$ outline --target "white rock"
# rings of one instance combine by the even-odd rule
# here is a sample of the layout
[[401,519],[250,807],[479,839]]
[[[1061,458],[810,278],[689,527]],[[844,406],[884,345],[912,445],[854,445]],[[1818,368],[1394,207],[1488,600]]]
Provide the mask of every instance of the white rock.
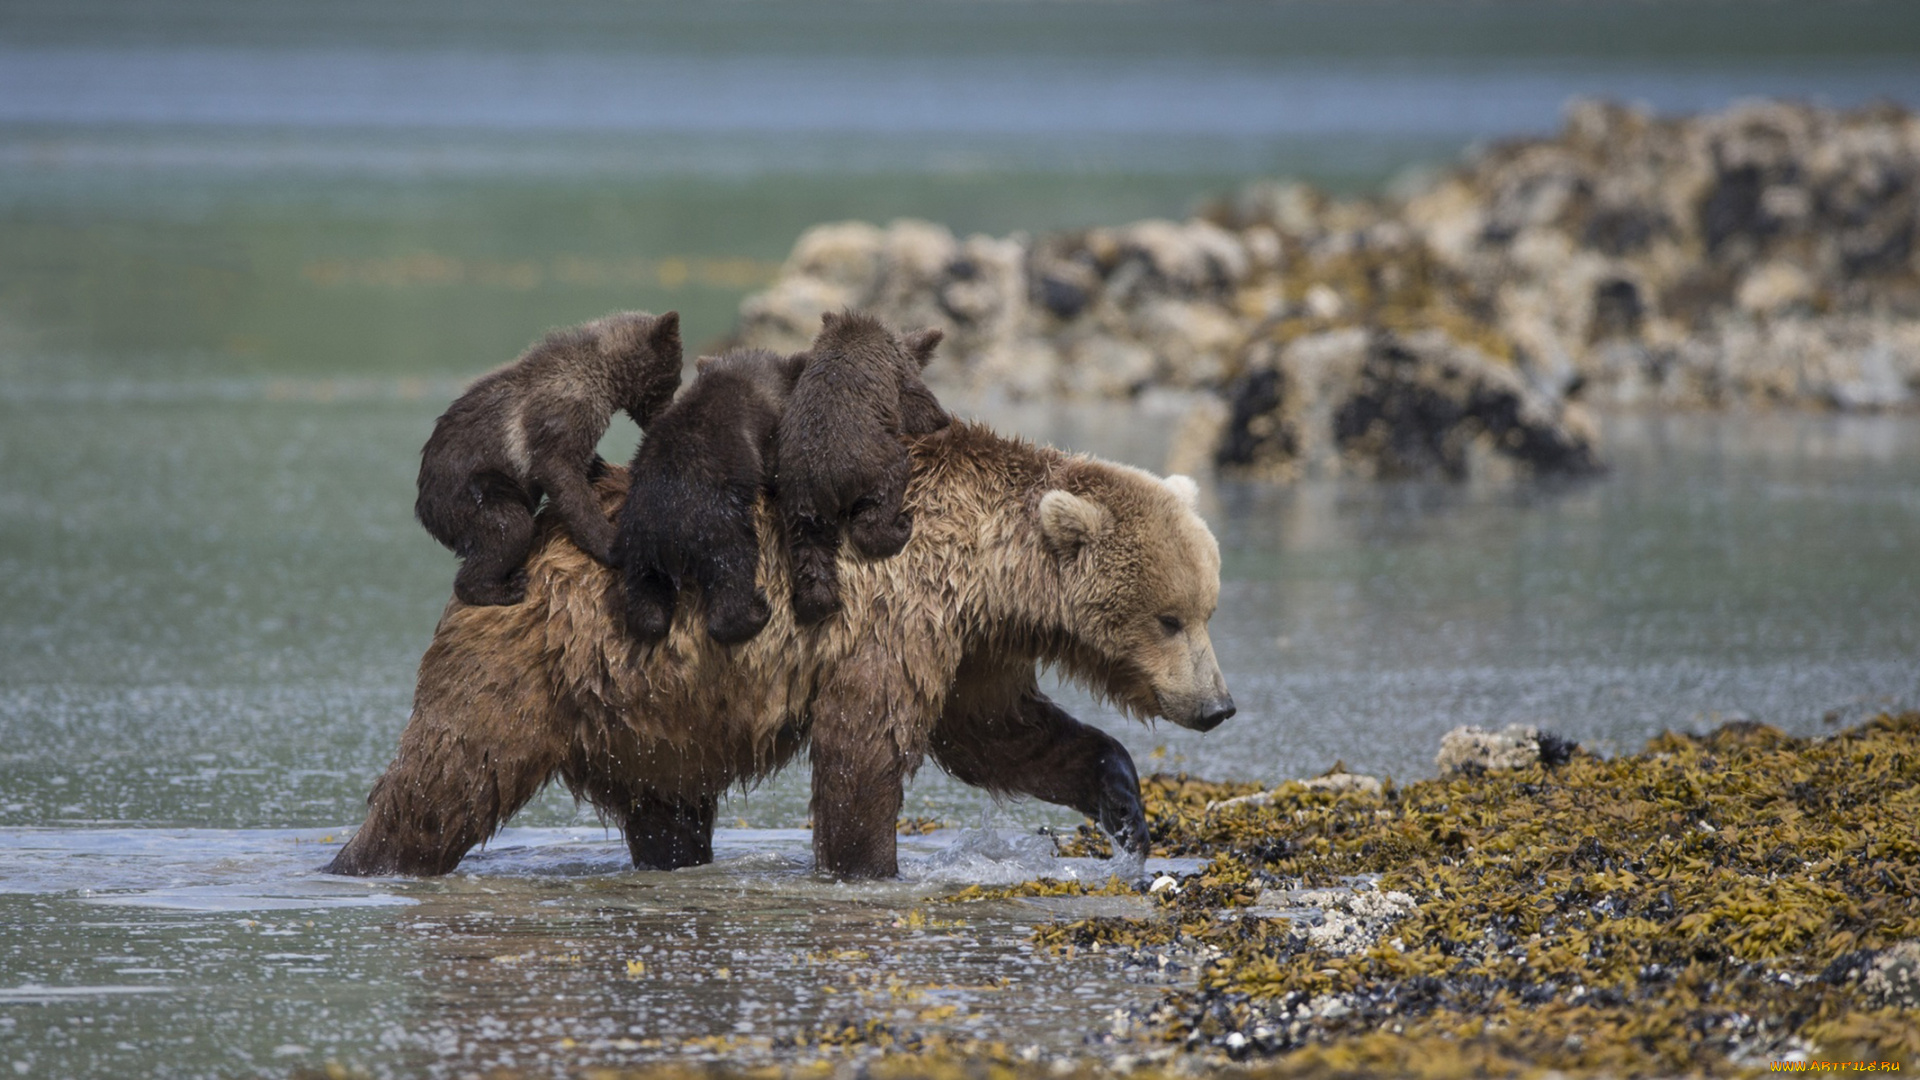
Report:
[[1513,724],[1496,733],[1473,725],[1456,727],[1443,737],[1436,763],[1442,773],[1449,773],[1473,766],[1491,770],[1520,768],[1535,764],[1540,760],[1539,729],[1531,725]]

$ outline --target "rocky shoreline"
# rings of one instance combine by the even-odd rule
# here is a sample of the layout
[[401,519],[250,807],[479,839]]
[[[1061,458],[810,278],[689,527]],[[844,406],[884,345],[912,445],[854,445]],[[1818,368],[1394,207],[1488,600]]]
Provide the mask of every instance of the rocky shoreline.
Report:
[[[1605,760],[1537,729],[1456,730],[1440,749],[1441,776],[1400,786],[1343,771],[1279,785],[1221,784],[1161,773],[1143,781],[1154,856],[1205,859],[1199,870],[1143,883],[1038,881],[1008,888],[970,888],[928,908],[963,920],[969,904],[1071,896],[1133,897],[1141,915],[1058,919],[1034,927],[1033,947],[1054,955],[1065,988],[1079,965],[1105,965],[1161,995],[1146,1008],[1086,1018],[1086,1053],[1070,1057],[858,1015],[774,1046],[775,1056],[744,1073],[722,1045],[705,1062],[595,1071],[602,1077],[1056,1078],[1069,1076],[1420,1077],[1744,1076],[1768,1072],[1772,1062],[1874,1062],[1876,1072],[1920,1064],[1920,713],[1882,716],[1823,738],[1801,738],[1746,720],[1700,735],[1664,733],[1639,752]],[[1089,826],[1063,845],[1067,854],[1098,854],[1106,840]]]
[[1255,185],[1183,222],[1157,220],[1041,236],[960,236],[926,221],[824,224],[802,235],[772,287],[743,301],[738,341],[778,349],[803,348],[824,309],[863,308],[901,325],[942,327],[949,337],[932,375],[943,389],[1019,398],[1110,399],[1165,392],[1192,396],[1186,455],[1254,475],[1466,476],[1497,460],[1540,475],[1591,473],[1601,462],[1584,406],[1677,408],[1786,407],[1858,411],[1920,409],[1920,118],[1891,105],[1846,112],[1764,101],[1696,117],[1658,118],[1614,104],[1576,103],[1560,135],[1481,149],[1454,169],[1375,198],[1338,200],[1299,184]]
[[[1236,1061],[1264,1061],[1284,1075],[1521,1073],[1546,1069],[1581,1075],[1722,1075],[1764,1070],[1772,1060],[1916,1061],[1920,1049],[1920,714],[1883,717],[1824,739],[1795,738],[1754,722],[1731,723],[1705,736],[1660,735],[1640,753],[1605,761],[1533,729],[1454,732],[1441,750],[1442,776],[1377,793],[1357,784],[1288,784],[1250,800],[1246,792],[1162,776],[1151,781],[1155,847],[1211,860],[1155,920],[1091,920],[1040,929],[1039,944],[1119,947],[1157,938],[1202,954],[1196,982],[1134,1021],[1147,1037]],[[1274,926],[1273,909],[1296,911]]]

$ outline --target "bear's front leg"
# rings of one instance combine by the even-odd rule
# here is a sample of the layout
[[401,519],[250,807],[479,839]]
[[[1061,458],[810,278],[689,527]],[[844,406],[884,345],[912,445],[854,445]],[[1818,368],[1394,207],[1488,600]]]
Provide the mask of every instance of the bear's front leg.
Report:
[[591,465],[586,473],[570,467],[563,460],[544,460],[535,462],[535,480],[546,493],[548,511],[559,517],[575,546],[599,563],[606,565],[614,565],[612,551],[617,538],[617,528],[604,511],[591,483]]
[[937,763],[958,780],[996,792],[1024,794],[1074,809],[1093,819],[1125,852],[1142,858],[1148,853],[1148,834],[1136,770],[1129,752],[1109,735],[1075,719],[1036,689],[1030,665],[991,678],[963,667],[963,676],[931,736],[929,749]]
[[897,876],[896,824],[903,797],[903,785],[920,754],[907,750],[923,727],[917,706],[909,705],[912,682],[876,643],[840,665],[813,702],[811,730],[813,845],[818,871],[843,879],[887,878]]

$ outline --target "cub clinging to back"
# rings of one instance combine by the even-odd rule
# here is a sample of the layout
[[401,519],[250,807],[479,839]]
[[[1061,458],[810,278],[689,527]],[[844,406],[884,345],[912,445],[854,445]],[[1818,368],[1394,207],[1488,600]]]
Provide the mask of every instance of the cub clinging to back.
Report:
[[681,583],[690,579],[704,595],[708,636],[729,646],[751,639],[766,625],[772,610],[756,579],[760,549],[756,528],[756,508],[771,470],[775,431],[808,355],[784,356],[760,349],[734,349],[715,357],[701,356],[694,384],[658,416],[636,451],[631,467],[629,494],[620,514],[613,555],[626,580],[628,629],[642,642],[655,643],[667,636]]
[[550,332],[514,362],[479,379],[440,416],[422,452],[415,513],[427,531],[464,560],[453,585],[456,596],[467,605],[517,604],[525,595],[524,562],[534,537],[533,515],[543,496],[581,550],[603,563],[610,562],[614,532],[591,489],[591,478],[603,464],[594,450],[616,410],[624,410],[644,429],[678,389],[682,359],[678,314],[671,311],[658,316],[637,312],[617,313],[577,327]]
[[826,313],[779,425],[775,489],[792,560],[792,600],[796,619],[804,625],[820,621],[839,609],[837,559],[843,526],[856,549],[871,559],[896,555],[911,537],[912,519],[901,507],[911,463],[899,437],[925,435],[948,425],[949,418],[920,377],[943,333],[930,328],[900,337],[871,315]]

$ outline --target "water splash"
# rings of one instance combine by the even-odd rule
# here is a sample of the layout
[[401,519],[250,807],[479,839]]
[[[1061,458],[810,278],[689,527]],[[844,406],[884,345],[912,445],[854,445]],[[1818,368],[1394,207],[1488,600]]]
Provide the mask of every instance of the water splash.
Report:
[[1111,859],[1060,856],[1051,835],[998,830],[993,824],[994,810],[988,807],[977,826],[960,830],[945,847],[922,858],[902,858],[901,878],[922,883],[1008,885],[1044,878],[1098,884],[1116,876],[1124,881],[1135,881],[1144,875],[1145,857],[1125,852]]

